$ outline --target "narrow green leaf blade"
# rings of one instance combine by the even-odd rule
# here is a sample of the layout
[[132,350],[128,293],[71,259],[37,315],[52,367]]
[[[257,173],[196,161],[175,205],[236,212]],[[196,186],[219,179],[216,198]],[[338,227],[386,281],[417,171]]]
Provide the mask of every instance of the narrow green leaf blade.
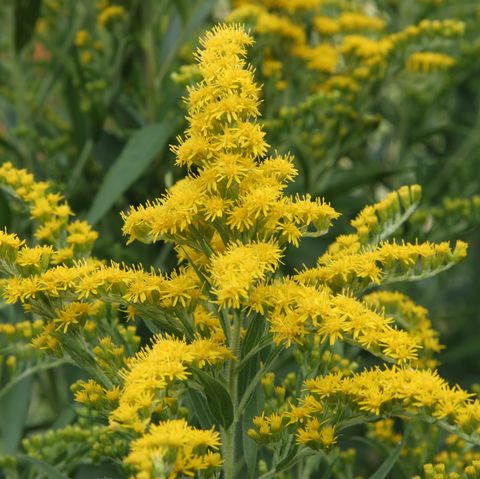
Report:
[[405,431],[402,439],[400,443],[392,450],[390,454],[375,473],[371,475],[369,479],[385,479],[388,475],[397,462],[400,456],[401,451],[403,447],[407,440],[409,433],[409,427]]
[[32,383],[32,376],[25,378],[10,389],[3,397],[0,401],[0,453],[5,454],[11,454],[15,453],[19,444],[23,434],[23,430],[28,410],[30,404]]
[[137,180],[163,148],[169,137],[172,130],[172,126],[164,122],[160,122],[142,128],[132,135],[119,156],[107,173],[94,199],[90,210],[88,214],[88,221],[93,224],[103,217],[113,205],[118,198],[128,189],[133,182]]
[[31,39],[34,32],[35,25],[39,16],[42,4],[42,0],[17,0],[15,3],[14,13],[15,19],[15,33],[14,38],[16,51],[19,52]]
[[198,421],[199,425],[202,429],[210,429],[213,423],[215,418],[212,417],[212,414],[208,407],[207,399],[199,392],[191,388],[187,390],[188,406],[194,414],[195,421]]
[[67,363],[67,361],[62,359],[63,360],[48,361],[40,363],[34,366],[30,367],[26,369],[16,376],[15,376],[7,383],[3,387],[0,391],[0,401],[2,401],[4,397],[20,383],[26,378],[33,375],[40,371],[55,368]]
[[229,393],[222,383],[207,373],[199,369],[194,368],[195,377],[202,386],[206,397],[208,401],[208,406],[213,417],[217,419],[218,423],[225,428],[229,427],[233,420],[234,414],[232,401]]
[[52,466],[40,460],[34,458],[30,456],[24,455],[23,454],[16,456],[21,460],[30,464],[39,472],[43,475],[39,477],[44,477],[50,479],[69,479],[68,477],[57,470]]

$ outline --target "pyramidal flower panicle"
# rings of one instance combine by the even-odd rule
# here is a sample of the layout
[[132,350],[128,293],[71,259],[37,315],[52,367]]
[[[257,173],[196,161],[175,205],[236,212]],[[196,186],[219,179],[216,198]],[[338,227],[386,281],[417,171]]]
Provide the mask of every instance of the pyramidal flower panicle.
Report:
[[234,25],[221,25],[209,31],[201,41],[202,48],[195,54],[203,80],[189,88],[185,101],[188,107],[188,127],[185,134],[171,150],[176,154],[178,165],[188,167],[190,174],[169,189],[164,197],[150,204],[131,209],[124,217],[124,232],[131,241],[136,239],[148,242],[163,240],[175,242],[177,251],[183,259],[196,258],[196,264],[210,279],[219,304],[240,308],[242,298],[246,300],[251,285],[277,270],[282,254],[281,248],[289,242],[297,246],[302,236],[323,234],[339,214],[330,206],[319,199],[286,196],[284,190],[297,173],[290,156],[267,156],[268,145],[264,138],[265,134],[259,123],[255,121],[259,115],[259,90],[254,81],[254,71],[245,61],[246,49],[253,41],[241,26]]
[[[31,175],[8,164],[0,166],[0,184],[17,195],[40,226],[35,237],[44,244],[31,246],[15,235],[0,230],[1,293],[7,303],[21,303],[25,311],[40,316],[32,343],[39,355],[46,351],[75,362],[88,376],[72,386],[76,400],[98,421],[103,419],[102,434],[110,437],[104,450],[134,479],[221,476],[230,479],[246,478],[245,449],[267,444],[270,472],[257,476],[263,464],[248,464],[251,477],[275,477],[279,462],[301,463],[310,452],[320,450],[325,458],[351,426],[391,417],[434,423],[470,442],[480,444],[480,402],[459,387],[450,387],[434,369],[440,343],[425,310],[401,293],[379,289],[395,281],[416,281],[450,268],[466,256],[466,243],[406,243],[400,239],[388,240],[418,207],[422,191],[418,185],[404,186],[377,203],[363,208],[350,224],[355,232],[337,236],[314,266],[288,276],[280,269],[287,246],[298,246],[302,238],[323,235],[340,214],[321,199],[305,195],[288,196],[286,189],[298,174],[291,155],[271,154],[259,121],[260,91],[254,81],[254,71],[246,62],[247,48],[254,42],[240,25],[219,25],[205,35],[196,54],[201,80],[187,91],[187,131],[172,148],[177,164],[189,172],[161,197],[123,213],[126,241],[172,242],[179,267],[167,275],[153,269],[98,260],[88,254],[96,235],[84,221],[68,221],[70,211],[59,195],[49,192],[47,184],[35,183]],[[140,339],[131,320],[143,320],[152,332],[150,343],[139,350]],[[0,327],[0,342],[23,331],[25,327]],[[9,374],[18,369],[17,355],[7,359]],[[292,371],[273,371],[281,357]],[[352,15],[342,20],[353,26],[366,20]],[[251,400],[263,391],[265,401]],[[298,6],[316,0],[297,0]]]

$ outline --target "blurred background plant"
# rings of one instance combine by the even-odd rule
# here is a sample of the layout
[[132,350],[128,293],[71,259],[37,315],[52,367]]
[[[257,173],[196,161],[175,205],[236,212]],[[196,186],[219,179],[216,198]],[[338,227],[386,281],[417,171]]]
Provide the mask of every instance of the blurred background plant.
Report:
[[[138,242],[125,250],[119,210],[160,195],[183,174],[175,167],[168,146],[185,127],[181,97],[197,77],[192,54],[198,36],[218,20],[247,23],[256,41],[248,60],[256,67],[256,80],[263,85],[262,115],[268,141],[282,153],[292,151],[301,174],[295,191],[323,196],[345,214],[323,243],[306,239],[300,249],[287,256],[287,272],[318,257],[319,244],[327,245],[335,234],[342,233],[363,204],[374,202],[402,184],[417,183],[423,185],[423,205],[398,232],[398,237],[436,240],[461,239],[478,246],[480,211],[480,109],[479,98],[480,8],[475,0],[350,1],[346,0],[128,0],[122,1],[4,0],[0,8],[0,159],[28,169],[39,179],[49,180],[63,193],[80,218],[87,219],[102,233],[94,248],[97,256],[153,265],[168,272],[175,262],[168,244],[148,248]],[[25,325],[22,311],[2,304],[0,334],[17,338],[26,354],[13,365],[3,360],[6,373],[12,368],[25,376],[0,398],[5,422],[2,426],[4,452],[12,452],[27,433],[68,424],[75,415],[67,385],[79,378],[74,367],[36,357],[27,344],[36,327]],[[447,348],[440,356],[442,374],[468,387],[479,379],[480,299],[474,279],[479,270],[480,252],[472,246],[467,260],[450,273],[402,289],[431,311],[431,318]],[[22,207],[0,191],[0,224],[26,237],[34,235],[30,223],[18,213]]]

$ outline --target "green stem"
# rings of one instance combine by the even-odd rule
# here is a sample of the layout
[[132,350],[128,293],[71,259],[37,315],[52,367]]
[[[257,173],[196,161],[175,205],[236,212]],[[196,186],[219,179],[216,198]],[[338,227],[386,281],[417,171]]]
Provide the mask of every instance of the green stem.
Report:
[[257,479],[268,479],[273,478],[280,473],[284,471],[289,469],[304,459],[317,454],[321,453],[306,449],[299,452],[285,467],[279,468],[275,467],[263,474]]
[[[239,355],[240,347],[240,335],[243,316],[233,313],[233,324],[231,325],[230,348],[235,357],[229,360],[227,367],[227,385],[235,412],[238,400],[238,374],[236,370],[235,363],[236,359]],[[222,431],[223,454],[224,464],[224,479],[235,479],[235,442],[237,429],[238,419],[235,413],[234,418],[228,429]]]
[[257,385],[261,379],[268,371],[281,352],[281,348],[275,348],[270,354],[263,365],[248,385],[238,405],[235,409],[234,418],[234,423],[240,420],[241,415],[242,415],[247,404]]
[[250,350],[241,360],[236,367],[238,373],[243,370],[243,369],[251,358],[263,350],[271,345],[271,335],[266,335],[259,341],[257,345]]

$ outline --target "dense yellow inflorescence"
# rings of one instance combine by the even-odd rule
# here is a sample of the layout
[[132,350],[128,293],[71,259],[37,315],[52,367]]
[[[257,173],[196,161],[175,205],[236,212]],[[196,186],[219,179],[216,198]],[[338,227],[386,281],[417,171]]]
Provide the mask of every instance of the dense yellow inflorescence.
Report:
[[416,304],[404,294],[392,291],[380,291],[366,294],[363,299],[369,306],[382,309],[387,314],[392,316],[398,323],[402,327],[409,331],[410,335],[414,337],[422,347],[421,352],[426,365],[430,367],[436,366],[436,362],[431,355],[441,351],[444,347],[439,343],[438,332],[433,327],[431,322],[428,317],[428,311],[423,307]]
[[[2,294],[7,303],[22,303],[25,309],[44,318],[43,331],[34,341],[36,347],[67,355],[85,369],[90,378],[73,386],[76,400],[108,420],[109,431],[131,444],[123,464],[135,479],[213,475],[223,463],[217,449],[227,448],[250,397],[240,399],[238,372],[268,345],[271,357],[285,352],[300,360],[299,377],[288,377],[276,387],[268,373],[255,379],[269,394],[264,413],[255,417],[249,436],[262,443],[276,443],[289,434],[301,448],[330,450],[350,421],[370,420],[389,415],[434,421],[469,438],[477,434],[480,423],[480,406],[465,390],[450,386],[433,370],[435,353],[441,348],[425,310],[397,292],[366,290],[396,281],[422,279],[447,269],[464,258],[467,246],[387,240],[418,206],[421,191],[418,185],[400,188],[378,203],[364,208],[352,222],[355,233],[338,236],[314,266],[286,276],[279,270],[287,246],[297,247],[303,237],[316,237],[326,233],[339,214],[322,199],[285,193],[297,173],[290,155],[269,155],[264,132],[259,123],[259,89],[254,81],[254,71],[246,62],[247,47],[254,42],[241,26],[218,26],[206,34],[196,55],[202,80],[188,90],[188,129],[173,148],[179,166],[188,168],[187,176],[172,186],[163,197],[125,212],[123,231],[129,241],[172,242],[180,267],[168,275],[138,266],[104,262],[88,256],[95,235],[84,222],[68,222],[69,208],[41,182],[39,188],[28,174],[7,164],[0,171],[0,181],[21,198],[40,225],[56,220],[61,223],[46,243],[29,247],[15,235],[0,231]],[[363,39],[356,30],[383,31],[382,20],[351,13],[340,17],[335,25],[350,33],[339,43],[343,55],[382,59],[391,50],[393,39]],[[205,392],[204,376],[228,395],[233,411],[229,419],[199,430],[189,425],[191,402],[183,397],[188,390]],[[134,327],[125,327],[120,322],[137,318],[159,332],[139,353]],[[303,31],[290,27],[285,17],[274,26],[300,43]],[[312,9],[316,1],[282,2],[284,10]],[[360,369],[359,362],[365,355],[385,366]],[[254,368],[269,369],[259,358]],[[261,9],[279,3],[265,0]],[[347,358],[358,355],[359,363]]]
[[125,462],[140,472],[133,477],[137,479],[149,479],[153,477],[163,477],[173,479],[183,477],[194,477],[198,472],[212,473],[219,468],[222,462],[219,454],[213,451],[218,450],[220,443],[219,433],[211,430],[200,430],[192,427],[183,419],[161,422],[157,425],[152,426],[149,432],[140,438],[133,441],[131,451],[127,457]]
[[231,356],[230,350],[221,344],[210,339],[197,338],[189,344],[182,340],[166,337],[167,338],[157,337],[154,341],[152,346],[141,351],[134,357],[128,360],[126,368],[120,372],[123,377],[124,386],[118,398],[118,406],[110,416],[110,422],[115,425],[120,425],[131,428],[139,432],[144,432],[149,425],[153,413],[167,407],[169,402],[168,391],[170,385],[175,381],[185,381],[190,375],[189,366],[203,367],[207,365],[213,365]]
[[277,270],[282,256],[281,247],[288,243],[297,245],[302,235],[314,235],[323,233],[338,214],[328,204],[308,196],[292,198],[284,195],[283,191],[296,174],[291,157],[281,156],[267,157],[263,130],[253,121],[258,115],[258,90],[253,80],[253,72],[245,63],[246,46],[251,44],[251,38],[239,27],[219,28],[208,34],[203,41],[204,49],[197,54],[203,79],[200,83],[190,88],[187,102],[189,109],[189,127],[185,137],[179,139],[179,145],[172,148],[177,156],[177,164],[191,167],[192,173],[172,187],[163,199],[131,210],[125,217],[124,231],[130,240],[155,241],[162,239],[175,242],[180,259],[194,261],[212,283],[212,290],[221,306],[238,307],[247,300],[251,286]]
[[[255,35],[266,39],[264,46],[265,67],[263,71],[266,76],[282,76],[288,74],[289,63],[299,60],[303,62],[306,69],[319,74],[312,88],[327,90],[336,78],[347,78],[359,88],[358,81],[365,77],[382,75],[389,63],[392,55],[403,54],[406,44],[421,37],[451,37],[462,35],[465,27],[464,23],[453,19],[439,20],[422,20],[418,25],[410,25],[397,32],[389,33],[386,30],[387,21],[381,13],[370,7],[352,2],[310,2],[299,5],[292,2],[253,0],[236,0],[234,9],[229,17],[230,22],[244,21],[252,25]],[[411,55],[406,62],[407,70],[428,72],[435,69],[451,67],[455,63],[450,56],[436,52],[418,52]],[[311,26],[305,16],[306,12],[313,17]],[[309,34],[312,25],[318,36]],[[276,45],[270,40],[275,37],[281,45]]]
[[[26,246],[20,251],[19,256],[24,258],[23,263],[34,267],[36,259],[42,262],[46,256],[51,257],[52,264],[60,264],[81,257],[89,252],[98,235],[86,222],[77,220],[69,222],[69,218],[72,214],[71,209],[61,195],[51,192],[51,186],[45,182],[35,182],[33,176],[25,170],[14,168],[12,164],[8,162],[0,166],[0,185],[6,188],[8,192],[20,199],[27,208],[35,227],[34,237],[39,241],[54,246],[54,250],[47,247],[30,248]],[[21,266],[22,258],[18,264]]]
[[447,69],[455,65],[455,59],[449,55],[433,52],[416,52],[409,56],[406,62],[406,68],[411,71],[428,72],[438,70]]

